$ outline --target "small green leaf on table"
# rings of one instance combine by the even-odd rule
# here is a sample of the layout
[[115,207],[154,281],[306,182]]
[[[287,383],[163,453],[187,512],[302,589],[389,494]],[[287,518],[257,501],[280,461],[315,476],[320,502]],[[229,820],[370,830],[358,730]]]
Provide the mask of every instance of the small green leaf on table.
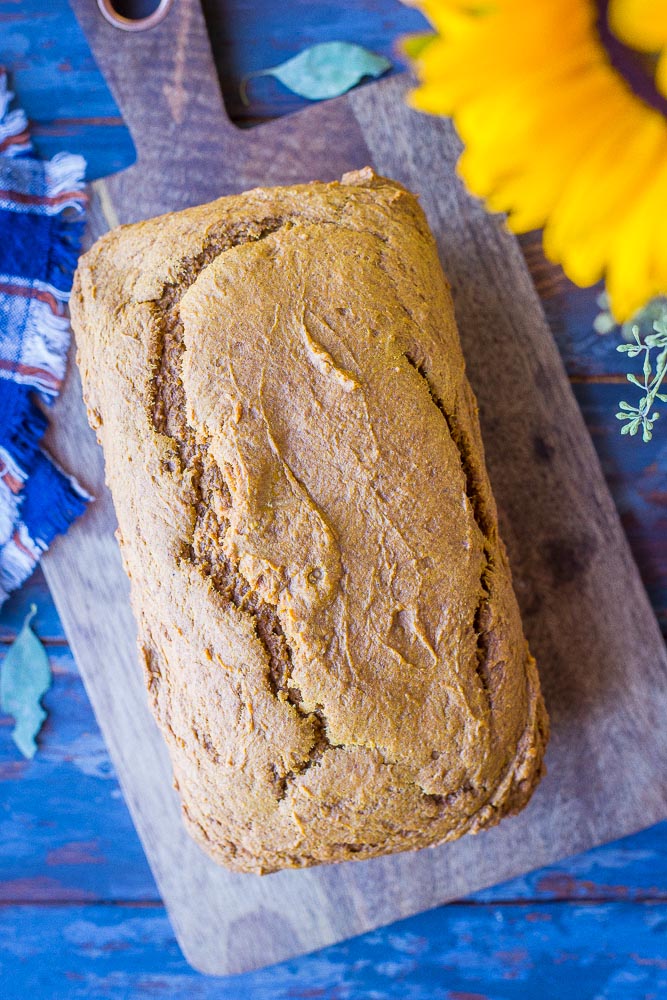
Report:
[[47,715],[41,704],[41,699],[51,686],[52,678],[48,657],[41,643],[29,626],[38,609],[34,603],[16,639],[12,644],[2,664],[0,679],[0,706],[4,712],[15,717],[15,727],[12,734],[14,742],[24,757],[31,759],[37,750],[36,738]]
[[392,64],[387,58],[372,52],[357,44],[344,42],[326,42],[309,47],[282,64],[249,74],[241,82],[240,93],[243,103],[248,106],[247,84],[250,79],[262,76],[272,76],[297,95],[310,100],[323,100],[339,96],[350,90],[365,77],[378,78],[390,69]]

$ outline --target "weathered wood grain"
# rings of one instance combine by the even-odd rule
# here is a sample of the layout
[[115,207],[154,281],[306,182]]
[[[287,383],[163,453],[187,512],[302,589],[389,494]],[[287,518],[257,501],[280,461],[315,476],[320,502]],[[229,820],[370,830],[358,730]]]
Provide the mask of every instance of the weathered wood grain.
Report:
[[[457,146],[448,124],[419,116],[403,107],[404,80],[390,80],[262,130],[241,135],[225,120],[201,17],[192,0],[180,0],[171,16],[147,38],[118,39],[80,2],[76,7],[136,139],[140,161],[107,186],[115,210],[122,221],[178,207],[257,183],[332,176],[369,160],[420,192],[451,278],[472,379],[480,399],[491,472],[500,504],[529,634],[539,657],[554,725],[549,776],[525,814],[482,836],[422,854],[267,877],[235,876],[215,868],[184,835],[171,791],[165,752],[147,713],[133,651],[133,628],[112,529],[113,510],[102,490],[100,456],[84,426],[75,375],[69,380],[52,443],[63,462],[101,493],[100,501],[54,549],[44,565],[136,822],[186,953],[200,969],[229,973],[279,959],[402,916],[655,821],[667,813],[666,793],[659,779],[667,763],[667,740],[661,726],[667,704],[667,664],[662,643],[604,482],[516,243],[461,190],[452,173]],[[148,80],[143,69],[148,63],[156,68]]]
[[619,399],[631,398],[632,388],[622,383],[594,383],[585,381],[573,384],[574,392],[593,441],[627,536],[663,632],[667,635],[667,434],[664,425],[647,446],[619,434],[617,422],[614,417]]
[[197,1000],[483,1000],[659,1000],[667,994],[667,905],[663,904],[520,904],[510,907],[450,905],[309,956],[222,982],[194,974],[181,956],[162,908],[83,906],[53,907],[47,922],[40,907],[0,908],[0,938],[5,944],[0,966],[3,978],[3,1000],[23,1000],[30,996],[61,1000],[143,1000],[160,997]]

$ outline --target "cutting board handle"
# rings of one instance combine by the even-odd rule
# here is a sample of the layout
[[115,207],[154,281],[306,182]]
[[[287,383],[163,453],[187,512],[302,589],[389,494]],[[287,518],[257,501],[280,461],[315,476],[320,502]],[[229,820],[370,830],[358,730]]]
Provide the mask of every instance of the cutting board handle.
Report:
[[[225,146],[233,143],[240,130],[231,122],[226,112],[205,23],[199,0],[175,0],[166,17],[149,31],[123,32],[105,20],[96,5],[88,0],[72,0],[73,9],[132,135],[143,171],[152,177],[167,172],[186,187],[197,179],[198,161],[208,152],[207,168],[210,173],[210,144]],[[174,208],[183,200],[182,192],[174,191]],[[139,211],[139,217],[151,214]]]
[[[166,17],[173,6],[174,0],[158,0],[153,8],[147,14],[142,0],[133,0],[131,7],[132,12],[136,11],[136,16],[128,16],[117,9],[118,0],[97,0],[98,8],[106,20],[114,26],[124,31],[135,32],[150,30],[160,23]],[[123,10],[126,5],[122,4]]]
[[345,97],[316,104],[297,115],[284,117],[259,129],[240,129],[231,122],[225,109],[200,0],[175,0],[167,17],[157,27],[141,32],[124,32],[107,23],[92,0],[71,0],[72,6],[133,137],[137,152],[137,162],[120,174],[109,179],[108,188],[118,221],[131,222],[198,204],[260,184],[336,179],[351,167],[363,167],[372,161],[361,131]]

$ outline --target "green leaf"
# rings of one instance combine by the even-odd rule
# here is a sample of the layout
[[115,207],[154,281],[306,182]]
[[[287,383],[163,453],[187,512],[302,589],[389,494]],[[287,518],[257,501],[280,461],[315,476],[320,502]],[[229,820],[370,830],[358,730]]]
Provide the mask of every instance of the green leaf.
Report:
[[620,402],[617,419],[622,422],[621,433],[635,437],[641,429],[643,441],[648,442],[652,439],[653,426],[661,414],[652,408],[656,402],[667,403],[667,396],[663,384],[667,378],[667,296],[662,295],[651,300],[622,326],[623,337],[634,342],[617,345],[617,350],[633,359],[642,356],[643,383],[634,373],[627,373],[627,380],[643,394],[635,407],[624,401]]
[[651,359],[650,352],[647,351],[644,358],[643,368],[643,372],[645,381],[645,385],[648,385],[650,379],[652,374]]
[[249,74],[241,81],[240,92],[244,104],[248,105],[247,82],[252,78],[263,76],[272,76],[297,95],[312,100],[322,100],[339,96],[345,93],[367,76],[377,78],[389,70],[392,64],[389,60],[353,43],[341,42],[328,42],[311,46],[282,64]]
[[40,704],[41,699],[51,685],[52,676],[48,659],[44,648],[30,627],[30,622],[38,610],[33,604],[20,632],[5,657],[0,678],[0,706],[4,712],[15,717],[15,726],[12,735],[16,745],[25,758],[32,758],[37,750],[35,739],[41,728],[47,714]]

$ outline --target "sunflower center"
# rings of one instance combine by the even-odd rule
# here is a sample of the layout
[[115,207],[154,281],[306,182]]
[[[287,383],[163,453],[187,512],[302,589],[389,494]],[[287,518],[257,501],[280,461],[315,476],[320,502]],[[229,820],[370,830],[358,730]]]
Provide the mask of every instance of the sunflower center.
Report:
[[639,52],[621,41],[610,29],[608,21],[608,12],[609,0],[596,0],[597,16],[596,26],[600,40],[614,69],[624,78],[635,94],[667,118],[667,98],[660,93],[655,85],[654,74],[658,57]]

